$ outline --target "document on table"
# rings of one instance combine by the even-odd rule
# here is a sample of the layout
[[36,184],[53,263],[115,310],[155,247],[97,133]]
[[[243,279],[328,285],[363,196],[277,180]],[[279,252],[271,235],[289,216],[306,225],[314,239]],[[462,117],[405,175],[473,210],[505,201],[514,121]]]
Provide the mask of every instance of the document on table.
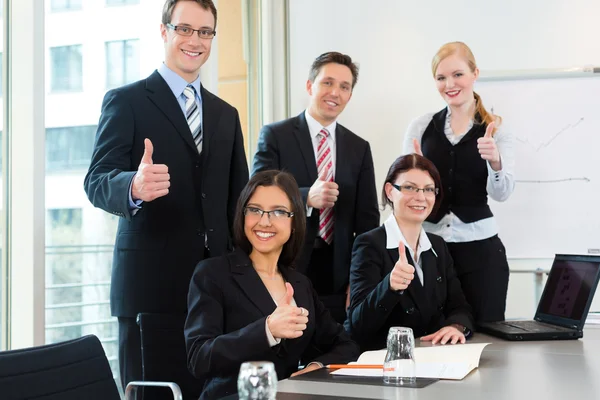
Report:
[[[418,347],[414,350],[416,365],[416,376],[424,378],[434,378],[456,380],[461,380],[466,376],[474,369],[478,367],[482,351],[489,343],[469,343],[471,344],[451,345],[440,345],[428,347]],[[350,364],[358,364],[351,368],[344,368],[333,371],[332,374],[338,375],[359,376],[382,376],[384,369],[365,369],[357,368],[357,365],[365,364],[374,365],[372,364],[383,365],[387,350],[381,350],[364,352],[355,363]]]

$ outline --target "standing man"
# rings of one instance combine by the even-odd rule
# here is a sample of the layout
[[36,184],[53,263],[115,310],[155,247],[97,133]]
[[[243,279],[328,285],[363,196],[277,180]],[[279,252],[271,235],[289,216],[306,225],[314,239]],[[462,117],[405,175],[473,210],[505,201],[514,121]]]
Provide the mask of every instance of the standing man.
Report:
[[167,0],[163,8],[161,31],[165,52],[164,63],[146,79],[108,92],[104,99],[91,164],[84,183],[86,192],[93,205],[120,217],[114,253],[111,288],[111,313],[119,319],[119,359],[122,384],[142,378],[139,328],[136,324],[136,315],[141,312],[185,314],[190,277],[197,263],[205,258],[224,254],[231,250],[231,228],[236,202],[248,179],[248,169],[239,117],[236,109],[205,89],[200,83],[199,71],[210,55],[212,40],[216,33],[217,12],[212,0]]
[[299,186],[307,208],[307,227],[303,252],[298,262],[297,269],[308,276],[321,299],[337,321],[343,323],[346,317],[351,250],[355,236],[379,226],[379,216],[372,156],[369,143],[335,121],[350,99],[358,77],[358,68],[349,56],[336,52],[329,52],[321,55],[312,63],[306,87],[311,100],[308,109],[295,117],[263,127],[260,134],[257,151],[254,157],[253,173],[269,169],[281,169],[293,174]]

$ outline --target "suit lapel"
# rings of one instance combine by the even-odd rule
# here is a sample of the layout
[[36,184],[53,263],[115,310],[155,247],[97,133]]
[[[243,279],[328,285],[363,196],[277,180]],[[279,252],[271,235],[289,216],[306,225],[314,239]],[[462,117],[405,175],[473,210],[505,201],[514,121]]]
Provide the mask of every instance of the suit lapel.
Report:
[[304,113],[303,111],[296,119],[296,123],[294,129],[294,135],[303,156],[310,180],[314,182],[318,176],[314,151],[312,141]]
[[267,316],[275,310],[276,305],[262,281],[254,269],[248,257],[238,249],[230,257],[231,267],[233,279],[235,280],[250,302],[254,304],[259,309],[263,315]]
[[173,125],[183,140],[187,143],[189,147],[197,153],[190,129],[186,120],[183,112],[177,100],[168,85],[159,73],[156,71],[146,79],[146,88],[148,91],[148,97]]
[[218,105],[217,100],[213,94],[208,91],[202,86],[201,88],[202,98],[202,108],[203,114],[202,118],[203,140],[202,150],[203,156],[203,170],[206,171],[208,156],[211,146],[212,139],[217,132],[222,109]]
[[[334,181],[338,183],[340,193],[338,198],[346,198],[344,191],[349,186],[344,183],[352,182],[351,170],[349,167],[349,163],[355,162],[349,156],[353,153],[349,150],[348,141],[348,137],[344,128],[338,124],[336,125],[335,140],[335,154],[336,158],[335,165]],[[340,209],[337,203],[334,209],[334,214],[336,223],[334,225],[334,237],[344,237],[346,226],[342,221],[345,219],[339,215]]]

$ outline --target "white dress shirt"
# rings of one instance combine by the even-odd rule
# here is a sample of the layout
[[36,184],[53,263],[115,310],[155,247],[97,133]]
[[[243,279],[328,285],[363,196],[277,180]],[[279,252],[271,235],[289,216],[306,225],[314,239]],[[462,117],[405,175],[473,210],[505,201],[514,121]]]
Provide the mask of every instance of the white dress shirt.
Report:
[[[513,173],[515,164],[515,139],[513,134],[502,129],[502,124],[497,128],[494,138],[499,152],[502,165],[502,169],[495,172],[487,161],[488,177],[486,188],[488,195],[497,202],[505,201],[514,190],[515,182]],[[424,222],[423,226],[426,231],[439,235],[447,242],[467,242],[486,239],[497,234],[498,230],[495,218],[491,217],[470,223],[463,222],[452,212],[446,215],[436,224]],[[428,113],[412,121],[409,125],[404,139],[403,154],[409,154],[414,152],[413,139],[417,139],[420,144],[423,135],[432,118],[435,113]],[[444,132],[448,140],[452,145],[456,145],[474,125],[472,120],[464,133],[455,136],[450,124],[451,111],[448,106]]]
[[[322,129],[326,129],[328,131],[327,142],[330,147],[332,158],[332,164],[331,171],[335,180],[336,153],[335,138],[335,133],[337,122],[335,121],[329,125],[324,127],[315,119],[309,114],[308,110],[305,110],[305,115],[312,143],[316,161],[318,157],[319,134]],[[307,210],[307,217],[311,216],[313,208],[307,205],[306,212]]]
[[436,258],[437,254],[433,248],[424,229],[422,227],[418,241],[416,254],[406,240],[399,227],[394,215],[392,213],[384,223],[387,238],[386,245],[387,249],[397,249],[398,251],[400,240],[408,250],[415,264],[414,268],[421,283],[424,287],[424,282],[421,255],[422,253],[431,249]]

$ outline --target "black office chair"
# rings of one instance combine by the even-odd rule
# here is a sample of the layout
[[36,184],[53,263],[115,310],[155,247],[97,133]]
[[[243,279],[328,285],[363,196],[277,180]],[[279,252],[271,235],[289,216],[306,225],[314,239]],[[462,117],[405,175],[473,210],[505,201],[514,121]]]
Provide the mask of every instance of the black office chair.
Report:
[[[89,335],[81,338],[54,344],[10,351],[0,352],[0,399],[7,400],[39,399],[48,400],[120,400],[120,396],[104,351],[100,342],[96,336]],[[173,399],[181,400],[181,395],[174,383],[154,382],[150,383],[142,382],[146,386],[167,386],[173,390]],[[130,383],[127,388],[126,399],[134,399],[134,388],[137,383]]]
[[[187,369],[187,356],[183,331],[186,315],[184,314],[178,315],[141,313],[137,317],[137,321],[140,328],[142,355],[142,367],[144,381],[167,381],[177,383],[181,390],[184,399],[194,400],[199,398],[203,387],[203,382],[195,378]],[[168,392],[164,389],[160,390],[145,391],[144,400],[162,400],[168,398]]]

